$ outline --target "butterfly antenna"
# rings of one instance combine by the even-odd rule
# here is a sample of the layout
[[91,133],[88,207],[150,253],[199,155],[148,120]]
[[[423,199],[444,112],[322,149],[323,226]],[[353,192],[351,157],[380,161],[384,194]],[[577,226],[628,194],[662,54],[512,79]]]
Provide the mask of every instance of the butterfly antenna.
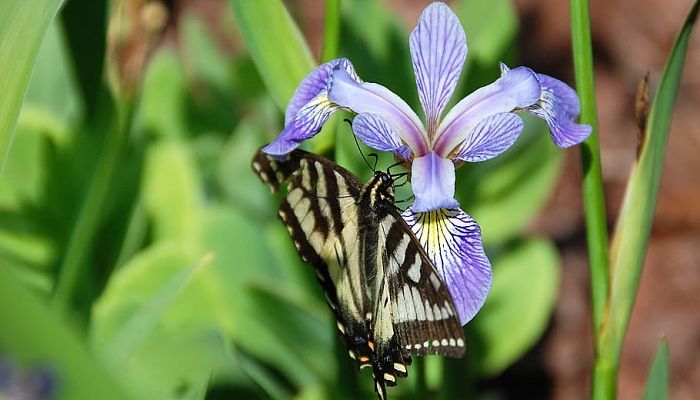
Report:
[[[371,166],[368,160],[362,151],[358,141],[357,137],[352,130],[352,122],[351,120],[347,118],[343,120],[350,126],[352,134],[354,140],[359,153],[360,153],[367,166],[374,172],[376,171],[376,160],[375,163],[375,167]],[[371,154],[368,156],[372,156],[372,155],[376,156],[376,154]]]

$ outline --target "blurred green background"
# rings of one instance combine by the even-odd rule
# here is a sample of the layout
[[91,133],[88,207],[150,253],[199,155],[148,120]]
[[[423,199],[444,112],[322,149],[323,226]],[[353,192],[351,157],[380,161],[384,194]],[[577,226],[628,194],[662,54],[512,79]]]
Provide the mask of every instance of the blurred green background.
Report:
[[[300,261],[283,225],[275,218],[280,196],[270,194],[251,172],[250,161],[257,148],[273,139],[282,128],[284,107],[295,86],[317,61],[298,29],[296,13],[304,2],[255,1],[113,1],[75,0],[6,3],[0,7],[0,47],[2,69],[15,79],[1,88],[16,89],[3,99],[7,112],[0,127],[11,133],[13,109],[20,112],[0,180],[0,400],[14,389],[61,399],[132,398],[171,399],[307,399],[374,398],[369,374],[357,373],[345,353],[311,269]],[[525,234],[525,227],[547,203],[563,165],[563,153],[554,148],[542,123],[528,118],[524,135],[503,157],[458,169],[457,199],[480,224],[494,272],[493,289],[481,313],[465,327],[469,351],[461,361],[429,356],[421,367],[430,398],[509,398],[508,388],[485,384],[521,359],[541,337],[549,323],[560,286],[559,254],[550,239]],[[408,51],[408,28],[387,3],[368,0],[342,0],[338,55],[350,57],[362,79],[384,84],[419,109]],[[499,60],[518,66],[516,47],[518,17],[511,1],[460,0],[450,3],[462,21],[469,43],[468,60],[453,102],[497,77]],[[364,179],[369,176],[347,125],[341,122],[343,115],[310,146],[337,160]],[[547,397],[546,379],[537,370],[523,372],[528,396]],[[414,398],[421,384],[414,373],[389,392],[391,398]],[[23,98],[22,82],[31,76]]]

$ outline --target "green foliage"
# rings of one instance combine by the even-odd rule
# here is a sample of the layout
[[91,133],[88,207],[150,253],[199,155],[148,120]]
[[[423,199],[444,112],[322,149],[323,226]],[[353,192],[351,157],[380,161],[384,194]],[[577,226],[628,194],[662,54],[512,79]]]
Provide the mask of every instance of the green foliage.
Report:
[[0,66],[0,74],[3,78],[0,83],[0,110],[3,110],[0,116],[0,174],[4,166],[5,161],[12,139],[18,115],[24,98],[25,92],[38,50],[42,42],[45,33],[51,21],[63,2],[62,0],[43,0],[32,3],[20,0],[7,0],[0,4]]
[[668,343],[665,338],[660,341],[657,351],[650,369],[645,388],[643,399],[646,400],[664,400],[668,398],[669,376],[669,364]]
[[474,370],[481,374],[490,376],[497,375],[519,358],[540,338],[547,326],[557,298],[559,285],[559,261],[556,248],[547,240],[539,239],[531,239],[517,244],[494,260],[493,269],[494,276],[492,289],[483,308],[469,327],[467,347],[473,350],[469,360],[474,364]]

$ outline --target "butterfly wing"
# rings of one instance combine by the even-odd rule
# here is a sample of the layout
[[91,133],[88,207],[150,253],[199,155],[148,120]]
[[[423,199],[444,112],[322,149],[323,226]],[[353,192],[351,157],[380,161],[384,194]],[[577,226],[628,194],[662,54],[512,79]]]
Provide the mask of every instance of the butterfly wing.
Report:
[[302,259],[314,267],[318,281],[324,290],[328,304],[337,319],[337,325],[351,358],[356,359],[360,367],[371,365],[374,354],[368,343],[370,337],[367,316],[372,309],[367,289],[365,268],[361,261],[361,243],[358,222],[358,211],[356,203],[362,187],[361,183],[348,171],[326,159],[301,150],[295,150],[283,159],[277,159],[258,151],[253,161],[253,168],[260,178],[275,191],[286,183],[287,193],[280,207],[279,216],[286,225]]

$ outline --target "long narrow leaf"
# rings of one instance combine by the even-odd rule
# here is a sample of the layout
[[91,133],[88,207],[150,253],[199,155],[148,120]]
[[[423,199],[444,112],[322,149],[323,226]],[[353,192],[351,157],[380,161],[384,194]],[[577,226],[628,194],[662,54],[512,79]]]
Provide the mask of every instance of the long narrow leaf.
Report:
[[33,1],[19,0],[2,0],[0,4],[0,78],[0,118],[0,174],[4,165],[6,156],[10,146],[14,130],[38,50],[48,27],[63,2],[62,0],[37,0]]
[[600,382],[594,382],[594,394],[600,398],[614,398],[616,390],[616,379],[620,353],[637,291],[652,225],[667,141],[669,126],[693,27],[697,18],[700,1],[696,1],[679,33],[670,55],[651,108],[647,125],[639,157],[632,169],[611,248],[612,276],[608,312],[603,322],[600,334],[598,348],[599,358],[596,362],[597,375],[600,374]]
[[645,400],[666,400],[668,397],[669,375],[669,367],[668,344],[667,340],[665,338],[661,340],[648,375],[643,398]]
[[230,0],[242,35],[255,64],[270,94],[280,109],[284,110],[300,81],[311,71],[315,64],[310,51],[302,35],[281,0],[252,1],[248,0]]

